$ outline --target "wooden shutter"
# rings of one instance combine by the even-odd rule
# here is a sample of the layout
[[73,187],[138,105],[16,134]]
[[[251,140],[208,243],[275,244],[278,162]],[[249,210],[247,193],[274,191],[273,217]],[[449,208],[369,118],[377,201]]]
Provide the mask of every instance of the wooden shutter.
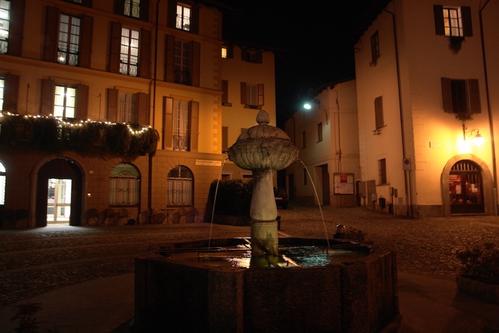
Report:
[[481,113],[481,106],[479,90],[479,83],[477,79],[469,79],[471,80],[467,80],[467,89],[469,101],[469,112],[473,114],[474,113]]
[[118,97],[119,93],[118,89],[111,88],[107,88],[107,121],[114,122],[118,121],[117,120],[118,114]]
[[191,6],[190,31],[193,33],[199,33],[199,5],[197,4],[193,4],[192,8]]
[[175,0],[168,0],[168,4],[167,21],[167,25],[172,28],[175,28],[176,26],[176,11],[177,1]]
[[147,30],[141,29],[140,38],[140,47],[139,70],[139,75],[144,78],[151,78],[151,32]]
[[200,44],[197,42],[192,41],[192,45],[191,66],[191,70],[192,86],[200,87]]
[[147,0],[141,0],[140,3],[140,18],[145,21],[148,21],[149,19],[149,1]]
[[240,85],[240,94],[241,104],[246,105],[247,103],[247,87],[246,82],[241,82]]
[[229,103],[228,100],[228,80],[223,80],[221,81],[222,91],[222,105],[226,105]]
[[91,51],[93,35],[93,17],[89,16],[83,16],[81,20],[80,46],[79,51],[79,66],[89,68],[91,67]]
[[173,98],[169,97],[163,97],[163,122],[162,145],[162,149],[172,149],[173,145]]
[[58,30],[59,22],[59,9],[55,7],[48,6],[46,13],[45,39],[44,52],[44,60],[51,61],[56,61],[57,57]]
[[227,126],[223,126],[222,129],[222,152],[226,152],[228,148],[228,128]]
[[384,125],[383,105],[383,101],[382,96],[379,96],[375,98],[375,128],[378,129],[382,128]]
[[190,101],[189,104],[189,119],[190,141],[190,151],[195,152],[199,151],[198,150],[198,146],[199,126],[199,103],[194,101]]
[[7,74],[5,77],[4,96],[3,111],[7,111],[13,113],[18,113],[18,108],[17,104],[18,100],[19,80],[19,75]]
[[108,69],[110,72],[119,73],[120,61],[121,34],[121,24],[118,22],[111,22],[111,34],[110,47],[109,60]]
[[143,93],[141,92],[136,94],[136,105],[138,117],[138,123],[141,125],[149,125],[150,123],[150,103],[149,94]]
[[88,104],[89,92],[89,88],[87,85],[79,84],[76,88],[76,111],[75,118],[78,120],[87,120],[88,118]]
[[114,7],[115,13],[120,15],[124,15],[124,4],[125,0],[115,0],[114,5]]
[[166,46],[165,55],[165,81],[172,82],[176,81],[175,80],[175,74],[174,55],[175,41],[174,36],[170,35],[166,35],[166,39],[165,42]]
[[11,8],[10,11],[10,21],[9,34],[7,54],[13,55],[20,56],[22,52],[22,45],[24,25],[25,0],[18,0],[14,1],[10,1]]
[[444,30],[443,11],[443,6],[441,5],[435,5],[433,6],[434,14],[435,31],[437,35],[444,35]]
[[41,93],[40,114],[43,115],[48,115],[53,114],[54,107],[55,89],[55,83],[53,80],[47,79],[42,79]]
[[258,84],[257,87],[258,97],[258,101],[257,105],[259,106],[263,106],[264,104],[264,84]]
[[453,107],[452,90],[452,80],[448,78],[443,78],[442,76],[441,81],[443,107],[444,111],[448,113],[453,113],[454,111]]
[[461,11],[463,26],[463,32],[464,36],[471,36],[473,35],[472,24],[471,12],[471,8],[467,6],[463,6],[461,7]]

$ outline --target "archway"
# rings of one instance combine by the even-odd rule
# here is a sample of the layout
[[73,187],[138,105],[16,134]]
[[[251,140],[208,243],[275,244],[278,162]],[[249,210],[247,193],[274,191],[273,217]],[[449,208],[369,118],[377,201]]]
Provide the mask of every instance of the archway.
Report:
[[486,164],[479,159],[472,155],[461,155],[453,158],[448,161],[442,173],[442,194],[445,212],[446,215],[459,214],[493,214],[493,201],[492,178]]
[[38,170],[36,202],[36,225],[39,227],[55,224],[56,225],[70,225],[75,226],[81,224],[82,194],[82,171],[75,161],[63,158],[57,158],[46,163]]

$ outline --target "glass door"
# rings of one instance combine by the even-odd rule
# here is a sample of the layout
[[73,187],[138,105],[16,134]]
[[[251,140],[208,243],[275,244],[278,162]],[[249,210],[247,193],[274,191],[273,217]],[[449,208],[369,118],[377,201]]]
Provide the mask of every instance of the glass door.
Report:
[[71,195],[72,179],[65,179],[49,178],[48,181],[47,204],[47,224],[68,224],[70,219],[71,207]]

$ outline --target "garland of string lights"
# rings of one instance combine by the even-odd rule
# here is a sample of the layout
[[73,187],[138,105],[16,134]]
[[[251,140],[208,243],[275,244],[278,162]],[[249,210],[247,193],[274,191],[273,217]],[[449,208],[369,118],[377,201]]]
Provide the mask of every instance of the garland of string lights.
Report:
[[[122,133],[126,135],[117,141],[108,142],[107,148],[102,149],[108,153],[113,154],[133,156],[149,153],[154,153],[159,136],[156,130],[149,126],[143,126],[135,128],[127,123],[115,123],[107,121],[94,121],[89,119],[72,122],[57,118],[52,115],[22,115],[4,111],[0,113],[0,144],[15,145],[26,146],[26,142],[19,142],[20,139],[16,131],[8,133],[8,127],[1,128],[6,125],[6,121],[12,120],[17,121],[27,121],[25,125],[32,124],[29,126],[47,126],[42,123],[48,120],[54,127],[64,131],[66,129],[78,136],[82,133],[78,129],[87,130],[95,129],[95,125],[104,129],[108,128],[110,131],[117,130],[112,134],[106,130],[106,136],[110,135],[110,140],[117,140],[116,133]],[[59,148],[74,149],[81,151],[85,151],[85,147],[93,143],[94,137],[88,137],[79,144],[62,139],[55,140],[59,143],[51,142],[56,144]],[[34,146],[40,147],[38,140],[31,140]],[[127,146],[126,131],[131,139]],[[94,146],[91,150],[95,150]],[[120,132],[126,129],[125,132]]]

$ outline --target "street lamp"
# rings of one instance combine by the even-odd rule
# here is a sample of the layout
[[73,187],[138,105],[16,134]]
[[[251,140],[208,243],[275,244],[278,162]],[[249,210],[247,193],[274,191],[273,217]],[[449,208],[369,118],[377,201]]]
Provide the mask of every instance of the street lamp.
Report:
[[303,107],[304,110],[309,111],[312,109],[312,103],[310,102],[304,102]]
[[478,147],[482,146],[485,141],[484,137],[480,134],[479,129],[476,129],[468,130],[465,124],[463,124],[463,140],[467,140],[467,138],[470,139],[471,143]]

